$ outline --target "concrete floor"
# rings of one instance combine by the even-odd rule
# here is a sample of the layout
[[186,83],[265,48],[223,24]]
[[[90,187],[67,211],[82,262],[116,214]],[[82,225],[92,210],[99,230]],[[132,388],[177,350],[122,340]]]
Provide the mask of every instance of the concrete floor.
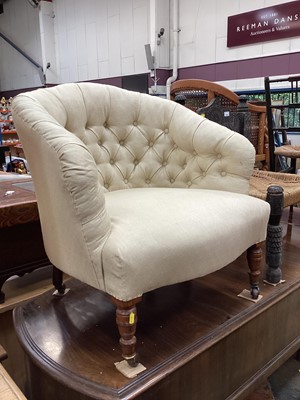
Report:
[[268,380],[275,400],[300,400],[300,358],[292,357],[275,372]]
[[263,384],[249,396],[244,400],[300,400],[300,357],[296,359],[296,355],[292,357],[284,364]]

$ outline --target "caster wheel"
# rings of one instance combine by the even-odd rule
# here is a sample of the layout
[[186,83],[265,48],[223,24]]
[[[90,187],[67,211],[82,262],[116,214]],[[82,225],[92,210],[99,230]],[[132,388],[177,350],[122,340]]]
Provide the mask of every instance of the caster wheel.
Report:
[[258,299],[259,293],[259,289],[258,287],[254,287],[253,289],[252,287],[251,294],[251,295],[254,300]]
[[65,294],[65,290],[66,288],[65,284],[63,284],[57,289],[58,293],[62,295]]
[[137,354],[135,354],[132,358],[126,359],[127,362],[130,367],[136,367],[139,363],[139,358]]

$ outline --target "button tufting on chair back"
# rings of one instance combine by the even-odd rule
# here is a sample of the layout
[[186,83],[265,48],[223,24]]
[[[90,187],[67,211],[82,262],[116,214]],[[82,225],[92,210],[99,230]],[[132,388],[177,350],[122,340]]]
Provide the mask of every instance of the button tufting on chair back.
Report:
[[[232,151],[239,157],[241,150],[232,144],[235,140],[235,133],[231,132],[229,136],[218,141],[211,141],[210,136],[218,131],[219,127],[209,123],[202,117],[196,117],[191,113],[187,122],[186,112],[175,104],[159,98],[153,104],[153,99],[148,95],[125,91],[120,91],[113,86],[86,84],[68,84],[54,88],[46,94],[42,92],[35,95],[41,104],[58,123],[77,136],[86,147],[96,163],[101,185],[109,191],[119,189],[149,186],[204,188],[208,188],[217,186],[222,189],[246,193],[249,185],[243,176],[239,179],[239,175],[243,175],[245,166],[241,165],[240,174],[232,160]],[[96,100],[101,95],[101,104]],[[185,129],[188,122],[190,130]],[[219,176],[224,179],[219,181]]]

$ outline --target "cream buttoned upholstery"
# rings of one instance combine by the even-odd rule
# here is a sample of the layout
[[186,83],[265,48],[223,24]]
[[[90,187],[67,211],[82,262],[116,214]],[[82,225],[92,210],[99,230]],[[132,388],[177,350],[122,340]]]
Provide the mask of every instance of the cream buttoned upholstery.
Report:
[[229,264],[251,246],[264,240],[269,216],[269,205],[264,201],[248,196],[249,178],[252,173],[255,157],[255,149],[244,137],[198,115],[175,102],[100,84],[86,83],[71,83],[18,95],[13,101],[13,118],[27,158],[35,187],[46,251],[52,263],[64,272],[125,302],[138,298],[144,293],[159,287],[188,280],[208,274]]

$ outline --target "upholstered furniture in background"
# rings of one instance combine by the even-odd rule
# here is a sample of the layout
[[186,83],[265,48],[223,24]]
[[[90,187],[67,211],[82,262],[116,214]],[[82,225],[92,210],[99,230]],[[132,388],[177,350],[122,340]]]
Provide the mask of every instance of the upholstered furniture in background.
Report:
[[249,181],[255,160],[255,150],[251,143],[241,135],[206,119],[175,102],[100,84],[86,83],[71,83],[18,95],[13,101],[13,117],[29,163],[35,188],[46,253],[55,267],[54,280],[59,293],[65,291],[58,270],[109,294],[115,304],[123,357],[132,365],[137,365],[135,331],[137,319],[136,304],[141,300],[143,293],[165,286],[204,276],[229,264],[247,250],[250,273],[251,293],[254,298],[258,297],[259,269],[262,253],[260,244],[265,238],[270,206],[265,202],[248,195]]

